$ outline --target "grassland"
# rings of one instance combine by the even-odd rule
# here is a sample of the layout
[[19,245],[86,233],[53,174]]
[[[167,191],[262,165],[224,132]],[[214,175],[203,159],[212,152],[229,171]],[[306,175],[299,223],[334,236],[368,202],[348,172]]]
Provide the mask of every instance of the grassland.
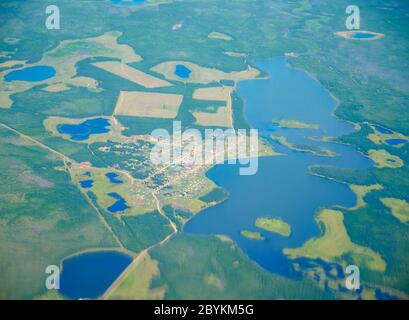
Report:
[[165,118],[172,119],[176,117],[183,99],[183,95],[161,93],[143,92],[134,91],[130,92],[125,91],[121,91],[116,105],[114,114],[117,115],[137,117]]
[[206,112],[193,112],[192,114],[196,120],[195,124],[200,126],[209,127],[217,127],[232,128],[232,122],[231,111],[226,107],[218,107],[216,112],[212,113]]
[[386,270],[386,263],[379,254],[368,248],[356,244],[351,241],[344,225],[342,212],[336,210],[324,209],[317,214],[317,222],[322,224],[323,228],[323,234],[319,237],[308,240],[301,248],[286,248],[283,252],[292,259],[299,257],[306,257],[312,259],[320,258],[329,262],[342,262],[343,257],[349,254],[356,263],[369,269],[382,272]]
[[319,126],[315,124],[311,124],[303,122],[296,120],[287,120],[277,119],[273,119],[273,122],[278,124],[278,126],[282,128],[295,129],[319,129]]
[[389,198],[382,198],[380,199],[384,206],[388,207],[393,215],[397,218],[400,222],[405,223],[409,221],[409,203],[406,201],[401,199]]
[[290,225],[286,223],[286,222],[279,218],[267,217],[261,217],[256,219],[255,226],[266,231],[270,232],[277,233],[285,237],[289,237],[291,233],[291,229]]
[[104,62],[99,62],[93,63],[93,65],[104,70],[112,73],[118,76],[133,82],[146,88],[157,88],[171,86],[173,85],[170,82],[163,80],[131,67],[125,64],[118,61],[106,61]]
[[372,149],[368,150],[368,156],[375,162],[375,166],[378,168],[398,168],[403,166],[404,164],[402,159],[395,155],[390,154],[388,151],[381,149]]
[[[132,178],[127,174],[112,168],[97,168],[89,166],[86,162],[85,164],[73,164],[70,169],[71,179],[77,185],[79,189],[87,192],[91,192],[96,196],[96,200],[100,207],[105,209],[115,203],[115,199],[107,195],[110,193],[117,193],[124,199],[130,208],[127,209],[120,214],[133,215],[140,215],[152,211],[156,208],[152,196],[149,191],[143,186],[142,182]],[[117,174],[116,180],[122,181],[122,183],[116,184],[110,182],[106,175],[108,173],[113,173]],[[81,185],[81,181],[92,180],[92,187],[84,189]]]
[[[104,142],[109,140],[114,141],[121,141],[125,140],[122,134],[123,128],[114,118],[110,117],[100,117],[74,118],[68,118],[51,116],[47,118],[43,121],[44,128],[55,136],[78,143],[90,144],[97,142]],[[106,128],[110,131],[105,133],[90,134],[88,139],[80,140],[71,140],[71,134],[66,134],[58,132],[58,126],[62,124],[79,124],[87,120],[94,119],[97,118],[103,118],[108,120],[110,125]]]
[[[166,79],[171,80],[179,81],[187,83],[193,83],[208,84],[214,82],[219,82],[223,80],[228,80],[236,82],[242,80],[246,80],[255,79],[261,74],[258,70],[247,65],[247,69],[239,71],[226,72],[213,68],[204,67],[197,64],[186,61],[167,61],[155,66],[151,68],[152,71],[163,75]],[[183,65],[188,68],[192,72],[188,78],[180,78],[175,74],[175,70],[177,65]]]
[[160,276],[160,272],[158,268],[158,261],[152,259],[148,253],[141,253],[141,256],[136,259],[129,267],[125,276],[118,284],[114,283],[104,296],[105,299],[122,300],[152,300],[163,299],[166,290],[165,286],[155,288],[151,288],[152,282],[154,279]]
[[42,89],[45,91],[52,92],[60,92],[65,91],[70,89],[70,87],[65,84],[52,84],[54,85],[50,85]]
[[197,100],[222,101],[225,103],[225,107],[218,107],[216,112],[211,113],[207,112],[194,112],[192,113],[196,120],[196,124],[201,126],[214,127],[224,127],[233,128],[233,119],[232,100],[231,95],[234,87],[222,86],[224,87],[214,87],[200,88],[195,90],[193,94],[193,98]]

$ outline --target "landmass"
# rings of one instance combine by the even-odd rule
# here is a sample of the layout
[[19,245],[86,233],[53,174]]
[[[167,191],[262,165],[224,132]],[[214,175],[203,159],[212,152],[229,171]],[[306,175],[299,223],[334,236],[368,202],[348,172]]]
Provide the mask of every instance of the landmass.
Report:
[[243,230],[239,233],[244,237],[245,237],[249,239],[260,240],[264,240],[264,237],[258,232],[251,231],[247,230]]
[[280,218],[262,217],[261,217],[256,219],[255,226],[266,231],[270,232],[277,233],[285,237],[289,237],[291,234],[291,229],[290,225],[281,219]]

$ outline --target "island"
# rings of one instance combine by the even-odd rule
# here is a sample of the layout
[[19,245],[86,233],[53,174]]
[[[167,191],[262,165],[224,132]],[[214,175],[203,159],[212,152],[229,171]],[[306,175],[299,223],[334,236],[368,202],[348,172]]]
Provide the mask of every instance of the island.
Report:
[[241,230],[240,233],[243,237],[245,237],[249,239],[260,240],[264,240],[264,238],[259,232],[255,232],[247,230]]
[[274,232],[286,237],[289,237],[291,233],[291,229],[290,225],[282,220],[283,219],[272,217],[260,217],[262,218],[257,218],[255,225],[259,228],[269,232]]

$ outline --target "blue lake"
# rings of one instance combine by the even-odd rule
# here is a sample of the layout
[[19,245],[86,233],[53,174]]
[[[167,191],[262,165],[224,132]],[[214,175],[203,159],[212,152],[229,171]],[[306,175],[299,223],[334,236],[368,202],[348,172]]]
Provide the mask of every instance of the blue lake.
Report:
[[35,66],[13,71],[5,75],[4,79],[8,82],[13,81],[27,81],[31,82],[42,81],[53,77],[56,73],[55,69],[49,66]]
[[80,141],[83,140],[87,140],[91,134],[95,134],[106,133],[110,131],[109,127],[110,125],[109,121],[104,118],[97,118],[93,119],[89,119],[79,124],[61,124],[57,126],[58,132],[62,134],[67,134],[71,135],[71,139]]
[[107,208],[108,210],[109,211],[113,213],[120,212],[121,212],[129,208],[131,208],[126,204],[126,200],[119,195],[118,193],[112,192],[113,193],[108,193],[108,195],[116,200],[116,202],[112,205]]
[[84,253],[64,260],[60,280],[60,293],[65,296],[72,299],[93,299],[97,298],[103,294],[115,280],[132,261],[132,257],[116,251],[103,251],[99,252]]
[[387,139],[384,141],[388,144],[393,146],[402,144],[406,143],[406,140],[397,138],[392,138],[394,139]]
[[352,38],[359,39],[368,39],[376,37],[376,35],[374,34],[361,32],[357,32],[352,34]]
[[377,288],[376,290],[375,288],[375,293],[376,299],[381,300],[399,300],[398,298],[383,291]]
[[[285,59],[276,59],[267,61],[257,62],[255,66],[271,75],[269,80],[243,81],[238,84],[237,90],[245,104],[245,115],[249,123],[259,131],[266,138],[273,134],[284,136],[292,143],[313,147],[321,147],[330,149],[340,155],[335,157],[321,157],[309,153],[293,151],[271,141],[277,151],[285,154],[284,156],[260,158],[258,172],[252,176],[239,176],[239,165],[224,164],[215,166],[207,173],[208,177],[228,191],[229,195],[227,200],[216,206],[209,208],[197,215],[184,226],[187,233],[202,234],[225,234],[234,240],[248,256],[267,270],[289,276],[298,277],[297,273],[292,269],[290,261],[281,253],[283,248],[300,246],[311,237],[319,235],[320,231],[314,219],[315,212],[324,206],[336,205],[353,206],[357,200],[354,193],[345,185],[326,179],[310,175],[308,169],[312,165],[328,165],[340,167],[365,168],[371,165],[370,161],[348,146],[320,141],[310,137],[321,138],[325,136],[335,137],[352,132],[353,126],[332,116],[336,102],[320,84],[301,71],[289,68]],[[278,216],[291,225],[292,235],[288,238],[258,229],[254,226],[256,218],[261,216]],[[319,130],[278,128],[272,123],[272,118],[291,120],[296,120],[319,125]],[[266,241],[257,241],[245,238],[239,232],[244,229],[261,232]]]
[[178,77],[183,78],[185,79],[190,77],[191,70],[185,66],[183,65],[177,65],[176,64],[175,73]]
[[82,188],[91,188],[93,185],[93,180],[82,180],[84,181],[80,181],[80,184]]
[[117,174],[113,172],[110,172],[105,174],[107,178],[108,178],[111,183],[116,184],[122,184],[123,182],[122,180],[118,179],[118,174]]

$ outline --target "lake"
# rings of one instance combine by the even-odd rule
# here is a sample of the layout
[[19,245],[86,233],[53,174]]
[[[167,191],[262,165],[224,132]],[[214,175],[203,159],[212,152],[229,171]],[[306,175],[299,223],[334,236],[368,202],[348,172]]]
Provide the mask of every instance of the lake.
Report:
[[112,193],[108,193],[108,195],[116,200],[116,202],[112,205],[107,208],[111,213],[114,213],[121,212],[129,208],[131,208],[126,204],[126,200],[119,195],[119,194],[115,192],[110,192]]
[[176,75],[181,78],[185,79],[190,77],[191,70],[185,66],[183,65],[176,65],[175,72]]
[[71,139],[80,141],[89,139],[90,135],[95,134],[106,133],[110,131],[109,127],[110,125],[108,119],[102,118],[97,118],[93,119],[89,119],[79,124],[61,124],[57,126],[58,132],[62,134],[67,134],[71,135]]
[[93,180],[82,180],[84,181],[80,181],[80,184],[82,188],[92,188],[93,184]]
[[393,134],[393,132],[392,131],[388,129],[378,125],[374,125],[374,128],[378,131],[383,134]]
[[90,252],[71,257],[63,261],[62,270],[60,280],[60,293],[66,297],[73,299],[94,299],[101,296],[132,261],[132,257],[116,251],[100,251],[96,252]]
[[[271,77],[267,80],[243,81],[238,84],[237,91],[245,103],[245,115],[249,123],[265,137],[272,135],[284,136],[290,143],[317,148],[326,148],[339,155],[335,157],[316,156],[310,153],[293,151],[271,140],[276,150],[286,155],[260,158],[258,172],[252,176],[242,176],[238,174],[239,165],[224,164],[215,166],[207,173],[208,177],[230,193],[227,200],[198,214],[184,226],[184,232],[197,234],[224,234],[233,239],[248,256],[267,270],[293,277],[299,276],[292,267],[290,262],[282,253],[283,248],[300,246],[309,238],[319,235],[320,231],[313,216],[321,207],[333,205],[353,206],[357,200],[354,194],[346,185],[308,174],[309,166],[318,164],[341,167],[366,168],[373,163],[349,146],[332,143],[322,142],[322,137],[336,137],[352,132],[353,126],[332,116],[336,103],[327,90],[304,72],[288,67],[285,58],[254,63],[256,67],[268,73]],[[291,225],[292,233],[288,238],[261,230],[254,226],[255,220],[262,216],[277,216]],[[280,128],[273,124],[272,119],[295,120],[317,125],[319,129],[296,129]],[[239,234],[242,229],[260,232],[266,240],[260,241],[245,238]]]
[[385,142],[386,143],[392,146],[394,146],[404,144],[406,143],[406,140],[397,138],[393,138],[389,139],[386,139]]
[[122,180],[118,179],[118,174],[117,174],[113,172],[108,172],[110,173],[106,173],[105,175],[109,180],[111,183],[116,184],[122,184],[123,182]]
[[355,39],[369,39],[373,38],[377,36],[376,34],[360,32],[356,32],[356,33],[351,34],[351,37]]
[[4,76],[5,81],[9,82],[14,81],[26,81],[33,82],[42,81],[53,77],[56,73],[55,69],[49,66],[32,66],[34,67],[29,67],[17,70],[12,71]]

